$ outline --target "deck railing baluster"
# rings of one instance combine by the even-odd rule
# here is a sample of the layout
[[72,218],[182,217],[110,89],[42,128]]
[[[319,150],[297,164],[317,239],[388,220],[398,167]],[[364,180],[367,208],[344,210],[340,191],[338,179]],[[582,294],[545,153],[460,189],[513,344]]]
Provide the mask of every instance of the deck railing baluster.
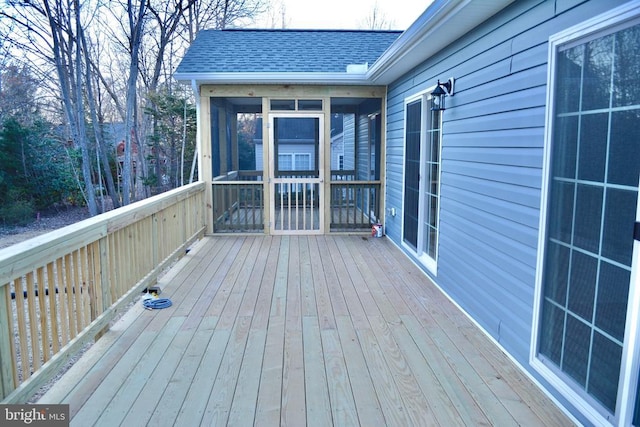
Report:
[[369,231],[373,223],[380,218],[380,208],[377,202],[381,186],[379,181],[336,180],[331,182],[331,231]]
[[215,178],[212,185],[214,229],[214,233],[237,232],[262,232],[264,227],[263,222],[263,192],[262,171],[235,171]]

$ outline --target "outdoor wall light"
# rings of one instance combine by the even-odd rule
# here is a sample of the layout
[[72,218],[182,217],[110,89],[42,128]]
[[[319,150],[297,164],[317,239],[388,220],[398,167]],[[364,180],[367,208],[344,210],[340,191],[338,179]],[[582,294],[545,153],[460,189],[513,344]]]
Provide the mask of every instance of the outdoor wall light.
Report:
[[435,88],[431,93],[432,101],[432,106],[431,110],[436,111],[445,111],[445,96],[454,96],[454,78],[452,77],[442,84],[439,80]]

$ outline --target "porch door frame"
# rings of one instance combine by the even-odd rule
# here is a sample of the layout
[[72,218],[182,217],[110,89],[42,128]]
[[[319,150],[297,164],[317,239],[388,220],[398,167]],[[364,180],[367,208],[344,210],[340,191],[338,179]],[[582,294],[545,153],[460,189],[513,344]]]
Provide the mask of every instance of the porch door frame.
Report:
[[[323,111],[315,112],[268,112],[269,142],[269,161],[268,174],[270,219],[269,224],[269,233],[273,235],[323,235],[325,230],[325,185],[324,181],[325,169],[325,132],[324,125],[325,115]],[[315,149],[317,157],[318,177],[288,178],[276,177],[276,157],[279,153],[275,148],[276,139],[274,121],[279,118],[312,118],[318,120],[318,145]],[[283,185],[317,188],[317,195],[318,201],[317,206],[311,199],[310,212],[311,228],[307,227],[307,224],[296,221],[297,228],[291,229],[293,214],[297,218],[301,214],[303,219],[306,218],[306,203],[300,208],[289,205],[287,209],[288,221],[287,227],[283,229],[283,220],[277,213],[277,201],[278,195],[276,188]],[[318,216],[317,228],[314,227],[315,221],[314,216],[316,211]],[[284,211],[284,206],[279,209]]]

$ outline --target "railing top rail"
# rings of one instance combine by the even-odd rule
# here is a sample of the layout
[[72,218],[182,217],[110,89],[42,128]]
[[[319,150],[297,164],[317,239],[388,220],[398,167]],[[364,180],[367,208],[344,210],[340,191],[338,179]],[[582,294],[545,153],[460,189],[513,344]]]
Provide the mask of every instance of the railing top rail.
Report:
[[85,244],[99,240],[108,234],[147,217],[162,210],[166,206],[204,190],[205,183],[200,181],[128,205],[67,226],[0,250],[0,286],[4,286],[10,281],[32,270],[33,266],[43,265],[56,259],[62,253],[69,253]]
[[213,181],[212,184],[215,185],[244,185],[246,186],[251,185],[255,185],[262,186],[264,183],[264,181],[241,181],[236,180],[234,181]]
[[232,180],[236,180],[240,177],[262,177],[265,172],[258,170],[239,170],[237,171],[231,171],[227,173],[217,176],[212,179],[213,182],[218,182]]
[[381,185],[381,180],[373,181],[358,180],[348,181],[337,180],[333,180],[329,182],[332,184],[330,185],[343,186],[365,185],[371,186],[376,185]]

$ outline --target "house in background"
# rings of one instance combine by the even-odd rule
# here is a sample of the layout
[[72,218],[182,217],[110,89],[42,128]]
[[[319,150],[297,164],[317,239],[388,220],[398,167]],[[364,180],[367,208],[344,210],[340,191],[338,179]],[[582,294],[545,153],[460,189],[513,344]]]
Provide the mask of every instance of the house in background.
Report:
[[[313,134],[312,127],[305,127],[303,122],[283,120],[278,131],[278,137],[282,144],[278,153],[279,163],[284,166],[283,171],[288,167],[292,170],[308,170],[315,161],[315,141]],[[332,174],[338,174],[343,178],[347,178],[347,174],[339,171],[355,171],[355,119],[353,114],[336,113],[331,116],[330,147],[331,158],[330,167]],[[262,170],[264,161],[263,152],[262,118],[257,118],[253,141],[255,148],[255,169]]]
[[[575,420],[586,425],[640,425],[640,342],[639,209],[640,146],[640,2],[609,0],[435,0],[406,32],[346,31],[245,30],[202,31],[178,68],[176,78],[191,84],[198,97],[200,177],[208,183],[208,232],[317,233],[366,230],[373,221],[382,220],[387,238],[398,246]],[[292,175],[277,155],[284,144],[275,129],[286,120],[299,121],[313,137],[315,154],[305,170]],[[237,164],[237,114],[261,113],[263,136],[261,170],[243,173]],[[338,114],[353,115],[354,164],[349,179],[332,171],[331,116]],[[284,197],[292,187],[304,187],[303,197]]]

